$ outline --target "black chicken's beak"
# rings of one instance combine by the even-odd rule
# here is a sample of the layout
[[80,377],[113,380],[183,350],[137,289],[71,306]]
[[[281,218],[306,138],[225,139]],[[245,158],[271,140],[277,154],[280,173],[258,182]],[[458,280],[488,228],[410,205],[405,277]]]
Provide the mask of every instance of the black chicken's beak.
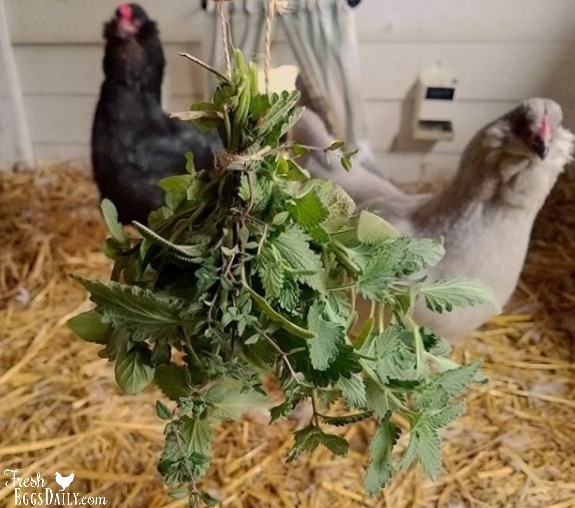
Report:
[[538,156],[540,157],[540,159],[544,160],[548,154],[549,148],[547,144],[541,139],[536,139],[533,144],[533,149]]

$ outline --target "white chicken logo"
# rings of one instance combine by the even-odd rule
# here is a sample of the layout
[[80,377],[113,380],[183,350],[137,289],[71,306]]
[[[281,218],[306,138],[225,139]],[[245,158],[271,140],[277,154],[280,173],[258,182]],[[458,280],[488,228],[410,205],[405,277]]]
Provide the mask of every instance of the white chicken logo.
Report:
[[61,490],[62,492],[66,490],[74,480],[74,473],[72,473],[68,476],[66,477],[62,476],[59,472],[55,472],[55,479],[57,484],[62,488]]

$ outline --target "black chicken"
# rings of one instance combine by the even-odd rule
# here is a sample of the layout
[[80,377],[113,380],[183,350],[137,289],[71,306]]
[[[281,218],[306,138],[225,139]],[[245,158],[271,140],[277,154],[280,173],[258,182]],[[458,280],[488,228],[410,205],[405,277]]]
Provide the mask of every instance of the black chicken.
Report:
[[116,205],[121,223],[129,223],[134,220],[145,223],[150,212],[162,204],[163,192],[157,185],[160,179],[185,172],[185,153],[192,151],[196,168],[212,167],[214,160],[214,154],[222,147],[216,134],[202,132],[192,124],[168,117],[161,108],[160,98],[165,61],[156,23],[150,20],[144,10],[138,4],[123,4],[118,7],[112,20],[105,24],[103,36],[107,40],[103,65],[105,76],[96,110],[92,131],[92,160],[94,176],[102,197],[109,199]]

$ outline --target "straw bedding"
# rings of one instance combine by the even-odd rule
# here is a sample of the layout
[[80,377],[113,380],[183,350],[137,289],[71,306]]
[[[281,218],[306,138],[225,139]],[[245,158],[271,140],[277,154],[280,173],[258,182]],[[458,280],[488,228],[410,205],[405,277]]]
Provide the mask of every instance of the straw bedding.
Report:
[[[291,442],[292,421],[269,427],[257,417],[223,425],[218,431],[213,464],[204,486],[221,499],[224,506],[259,507],[334,507],[375,506],[392,508],[415,507],[575,507],[575,370],[574,355],[575,301],[575,180],[572,174],[564,177],[539,218],[522,282],[509,309],[455,351],[458,359],[483,357],[490,384],[472,389],[467,398],[467,413],[447,430],[444,450],[445,468],[436,483],[426,480],[417,466],[398,476],[378,498],[364,497],[361,486],[366,462],[366,443],[374,428],[368,421],[347,432],[354,449],[346,459],[336,458],[322,450],[289,466],[282,460]],[[71,271],[90,276],[107,277],[110,267],[99,248],[106,234],[97,209],[97,193],[87,174],[64,166],[43,168],[35,173],[3,174],[0,181],[0,467],[19,470],[20,477],[35,475],[38,470],[55,491],[54,472],[76,475],[70,490],[85,495],[106,496],[109,507],[185,507],[185,501],[171,501],[154,467],[163,442],[162,425],[152,409],[159,394],[152,390],[136,397],[124,396],[117,390],[110,365],[96,356],[97,347],[77,340],[65,326],[66,319],[88,306],[84,293],[66,275]],[[14,506],[14,492],[0,481],[0,506]]]

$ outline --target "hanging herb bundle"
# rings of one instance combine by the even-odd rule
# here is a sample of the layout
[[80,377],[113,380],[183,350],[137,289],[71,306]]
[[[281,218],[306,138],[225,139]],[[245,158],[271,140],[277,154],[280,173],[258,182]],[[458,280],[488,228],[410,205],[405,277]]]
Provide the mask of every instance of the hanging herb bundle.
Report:
[[[161,181],[166,193],[165,205],[151,215],[148,226],[134,223],[142,238],[133,240],[122,231],[110,201],[102,205],[111,236],[105,243],[105,252],[115,262],[110,283],[75,277],[89,292],[96,308],[72,319],[69,324],[81,338],[103,345],[100,355],[115,363],[116,381],[126,393],[135,394],[154,382],[169,401],[156,403],[158,416],[166,421],[165,446],[158,468],[175,496],[190,496],[190,504],[211,499],[196,486],[209,467],[213,428],[220,422],[239,418],[245,411],[272,405],[260,382],[266,374],[275,373],[284,401],[270,408],[271,422],[287,417],[299,404],[311,402],[313,413],[308,424],[296,433],[288,462],[323,445],[339,456],[348,452],[347,440],[329,431],[334,426],[349,426],[369,417],[377,420],[365,482],[366,491],[374,494],[390,480],[395,468],[404,469],[417,458],[430,478],[438,475],[441,463],[440,430],[462,413],[461,395],[470,384],[479,380],[477,362],[460,367],[448,359],[449,348],[443,340],[415,324],[411,317],[415,301],[422,298],[435,312],[490,301],[490,293],[468,281],[428,282],[414,275],[437,263],[445,252],[439,242],[403,237],[383,219],[366,211],[356,214],[355,205],[343,190],[326,181],[314,180],[296,161],[311,148],[280,141],[300,115],[297,92],[266,95],[258,92],[257,68],[237,52],[231,77],[221,76],[212,102],[194,105],[193,114],[204,127],[217,129],[224,147],[213,169],[195,168],[190,154],[186,174]],[[372,311],[355,342],[349,338],[357,317],[355,303],[358,296],[373,302]],[[401,432],[394,414],[410,425],[409,445],[398,461],[391,456]],[[342,164],[348,167],[350,153],[343,155]],[[384,307],[392,317],[384,321]],[[341,148],[337,143],[325,150]]]

